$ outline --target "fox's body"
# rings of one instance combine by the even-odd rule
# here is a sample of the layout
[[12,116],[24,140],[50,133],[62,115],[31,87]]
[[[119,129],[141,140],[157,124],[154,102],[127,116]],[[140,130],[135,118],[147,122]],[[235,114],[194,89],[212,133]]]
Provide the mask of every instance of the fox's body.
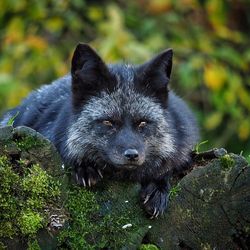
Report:
[[198,129],[194,118],[191,112],[183,101],[167,88],[170,76],[172,63],[172,51],[168,50],[159,55],[146,64],[140,66],[122,65],[112,65],[106,66],[100,58],[89,46],[80,44],[73,55],[71,74],[57,80],[50,85],[46,85],[30,94],[21,105],[7,113],[0,124],[5,125],[9,118],[19,113],[14,122],[14,126],[24,125],[35,129],[53,142],[57,148],[65,163],[75,166],[74,176],[77,183],[84,186],[90,186],[94,184],[111,169],[117,170],[128,174],[132,180],[142,183],[141,198],[147,212],[155,217],[166,208],[169,187],[168,180],[174,169],[180,169],[190,161],[190,154],[198,138]]

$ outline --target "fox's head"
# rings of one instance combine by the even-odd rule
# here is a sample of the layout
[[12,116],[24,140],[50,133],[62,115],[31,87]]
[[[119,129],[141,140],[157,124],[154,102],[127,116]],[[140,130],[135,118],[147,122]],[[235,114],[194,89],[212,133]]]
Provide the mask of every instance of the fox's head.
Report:
[[149,61],[144,64],[135,66],[119,64],[113,65],[106,65],[96,52],[92,48],[85,44],[79,44],[76,49],[73,56],[71,72],[72,80],[72,105],[74,116],[68,134],[67,146],[71,159],[77,159],[79,164],[83,161],[93,161],[99,165],[107,163],[118,168],[123,168],[132,169],[154,160],[154,166],[159,161],[169,156],[174,150],[173,129],[167,119],[168,82],[169,83],[172,66],[172,57],[173,53],[171,49],[164,51]]

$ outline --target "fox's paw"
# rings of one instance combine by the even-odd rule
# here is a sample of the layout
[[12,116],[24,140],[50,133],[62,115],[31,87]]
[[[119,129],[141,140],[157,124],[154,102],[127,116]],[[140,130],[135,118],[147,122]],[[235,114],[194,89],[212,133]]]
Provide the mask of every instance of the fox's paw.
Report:
[[86,187],[90,187],[93,186],[103,178],[103,176],[101,170],[96,168],[90,167],[85,168],[81,167],[76,167],[74,175],[75,175],[75,180],[78,185]]
[[161,190],[156,184],[152,183],[150,183],[150,184],[143,188],[140,193],[140,197],[142,205],[145,211],[149,214],[151,219],[154,218],[159,217],[157,216],[162,215],[166,208],[168,203],[169,197],[169,193],[165,190]]

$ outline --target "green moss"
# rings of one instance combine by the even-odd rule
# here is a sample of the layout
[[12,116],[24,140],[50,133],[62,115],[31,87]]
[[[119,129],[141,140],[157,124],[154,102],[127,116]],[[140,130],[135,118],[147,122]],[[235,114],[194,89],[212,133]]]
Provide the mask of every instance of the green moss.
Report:
[[41,250],[40,246],[39,245],[37,240],[29,240],[28,245],[28,246],[27,250]]
[[229,154],[227,154],[221,157],[220,158],[220,163],[222,168],[225,169],[229,169],[233,167],[234,165],[234,159],[232,158],[231,157]]
[[[60,186],[59,182],[55,182],[51,176],[47,174],[47,172],[41,168],[38,164],[34,164],[31,168],[27,168],[25,169],[26,173],[22,180],[22,184],[21,184],[24,191],[29,192],[32,196],[36,196],[40,197],[41,196],[46,196],[43,198],[48,198],[58,196],[60,193],[59,185]],[[44,192],[46,189],[47,193],[45,194]]]
[[178,184],[174,186],[170,189],[169,196],[170,200],[176,197],[181,190],[181,188],[179,184]]
[[[116,195],[122,192],[129,195],[126,191],[126,183],[123,190],[117,190],[117,194],[108,189],[102,192],[96,192],[87,190],[80,187],[73,187],[70,191],[66,206],[71,216],[70,224],[59,235],[60,248],[69,249],[121,249],[125,246],[129,249],[134,249],[140,246],[134,245],[140,242],[138,238],[142,239],[148,229],[148,225],[141,225],[139,220],[135,218],[141,218],[142,214],[138,215],[136,211],[142,211],[138,208],[134,209],[137,204],[129,204],[123,201],[123,205],[111,202],[117,200]],[[133,201],[137,203],[137,199]],[[97,204],[102,204],[101,206]]]
[[2,250],[7,249],[5,245],[1,242],[0,243],[0,249]]
[[5,156],[0,156],[0,167],[3,167],[9,164],[7,156],[3,155]]
[[156,246],[151,244],[144,244],[138,249],[141,250],[158,250],[160,249]]
[[60,190],[59,183],[57,182],[50,176],[37,164],[29,164],[24,160],[16,160],[10,159],[6,156],[1,156],[0,159],[0,235],[0,243],[5,239],[16,237],[21,237],[27,240],[35,235],[40,228],[47,224],[47,216],[44,211],[47,205],[54,202],[56,203],[60,196]]
[[33,235],[43,226],[42,223],[43,218],[42,217],[40,213],[31,211],[27,210],[29,211],[23,211],[21,215],[19,216],[18,223],[19,228],[22,234],[27,235]]
[[[124,182],[123,186],[119,184],[116,193],[109,182],[104,189],[97,192],[80,187],[74,186],[69,187],[63,208],[67,210],[69,219],[64,227],[60,232],[58,236],[58,247],[61,249],[122,249],[124,246],[127,249],[138,249],[138,245],[142,238],[148,230],[148,225],[142,224],[140,219],[143,212],[139,207],[136,192],[136,190],[130,190]],[[50,214],[47,209],[60,202],[60,184],[45,171],[40,165],[30,161],[28,154],[19,154],[28,159],[15,159],[5,156],[0,157],[0,231],[0,244],[7,238],[22,239],[25,243],[28,249],[39,249],[39,245],[36,239],[38,230],[47,226]],[[33,138],[20,136],[13,142],[18,148],[18,152],[22,150],[28,150],[42,145]],[[116,203],[122,193],[125,200],[130,202]],[[137,198],[132,198],[135,194]]]
[[16,144],[20,150],[22,150],[29,151],[27,150],[34,148],[41,147],[45,144],[40,140],[38,140],[35,136],[31,136],[25,135],[27,136],[23,136],[20,138],[18,138],[15,140]]
[[95,233],[97,226],[91,219],[99,209],[98,205],[93,194],[87,190],[77,187],[73,187],[68,194],[68,199],[66,205],[71,217],[70,225],[61,232],[59,238],[59,243],[62,248],[71,249],[92,249],[90,248],[86,248],[88,244],[86,240],[92,238],[92,233]]
[[0,240],[2,236],[3,237],[11,237],[15,235],[16,233],[15,225],[12,223],[12,219],[18,216],[18,210],[17,212],[18,202],[13,194],[14,193],[18,192],[18,188],[20,183],[19,180],[19,176],[15,173],[14,173],[6,156],[1,156],[3,157],[0,157],[0,189]]

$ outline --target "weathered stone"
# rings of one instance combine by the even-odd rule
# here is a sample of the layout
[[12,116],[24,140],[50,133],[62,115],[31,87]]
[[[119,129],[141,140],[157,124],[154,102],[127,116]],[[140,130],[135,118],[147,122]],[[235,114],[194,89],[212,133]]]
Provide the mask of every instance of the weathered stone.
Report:
[[16,139],[17,143],[20,142],[18,145],[22,152],[21,158],[28,158],[30,161],[40,163],[43,167],[50,175],[55,176],[59,176],[62,171],[62,166],[63,164],[59,155],[56,149],[52,143],[47,139],[39,133],[32,129],[28,127],[21,126],[13,129],[13,137]]
[[11,140],[13,137],[13,127],[11,126],[7,126],[3,127],[0,127],[0,135],[1,141]]
[[[0,188],[0,249],[5,245],[9,249],[27,249],[28,240],[26,235],[20,235],[20,231],[19,224],[22,213],[30,214],[34,216],[40,216],[45,224],[50,224],[50,215],[57,213],[54,211],[62,210],[64,214],[68,214],[63,211],[62,204],[63,199],[60,199],[60,193],[54,187],[61,183],[61,193],[64,198],[67,196],[66,189],[68,182],[65,172],[62,168],[62,164],[60,157],[55,148],[50,142],[37,132],[27,127],[22,127],[14,128],[9,126],[0,128],[0,175],[1,179]],[[44,241],[48,244],[45,249],[51,249],[47,246],[55,244],[56,238],[54,232],[48,233],[47,228],[38,231],[38,241],[42,246]],[[37,174],[30,174],[35,170],[35,166],[44,169],[49,175],[53,177],[53,182],[48,180],[48,176],[44,176],[40,178],[42,184],[36,188],[32,183],[38,183],[39,177]],[[23,217],[26,221],[26,230],[29,230],[29,223],[33,224],[28,217]],[[42,194],[43,185],[45,190],[53,192],[57,192],[58,194],[50,195],[47,193]],[[10,238],[2,236],[6,227],[6,234],[11,235]],[[45,204],[39,205],[40,199],[46,200]],[[45,198],[43,197],[53,197],[54,201]],[[25,175],[26,181],[21,182]],[[12,203],[6,204],[7,199]],[[24,203],[29,201],[29,206]],[[12,184],[11,180],[16,180]],[[30,190],[26,190],[29,185]],[[6,209],[9,205],[10,210]],[[29,207],[30,210],[24,210]],[[47,217],[47,223],[44,221]],[[49,184],[53,184],[50,188]],[[43,235],[47,235],[45,239]],[[9,167],[11,163],[12,168]]]
[[[5,144],[4,149],[5,153],[34,163],[38,163],[51,175],[57,178],[62,184],[63,195],[61,202],[64,206],[49,209],[47,227],[37,233],[37,239],[41,249],[55,249],[62,246],[71,249],[77,249],[76,245],[83,246],[87,249],[137,249],[144,241],[156,245],[161,249],[247,249],[250,244],[250,167],[243,157],[232,154],[228,154],[224,151],[210,151],[197,157],[198,161],[194,165],[192,171],[188,173],[178,182],[178,187],[173,189],[168,209],[163,216],[152,220],[148,219],[139,204],[138,194],[140,186],[136,184],[111,180],[106,178],[94,188],[88,189],[80,188],[68,183],[65,179],[60,158],[52,144],[38,133],[31,129],[23,127],[16,128],[9,127],[0,129],[0,145]],[[18,240],[9,240],[10,249],[22,249],[25,245],[18,244]],[[57,232],[53,232],[53,225],[59,225]],[[61,230],[62,221],[66,220],[70,218]],[[207,156],[206,161],[202,160]]]
[[207,164],[194,169],[180,181],[179,186],[181,190],[175,198],[170,202],[170,206],[166,214],[164,219],[159,220],[157,229],[151,232],[150,241],[155,243],[163,249],[181,249],[185,247],[185,249],[247,249],[243,246],[249,244],[250,240],[250,168],[246,161],[243,157],[232,154],[226,156],[229,168],[225,168],[223,158],[213,160]]

